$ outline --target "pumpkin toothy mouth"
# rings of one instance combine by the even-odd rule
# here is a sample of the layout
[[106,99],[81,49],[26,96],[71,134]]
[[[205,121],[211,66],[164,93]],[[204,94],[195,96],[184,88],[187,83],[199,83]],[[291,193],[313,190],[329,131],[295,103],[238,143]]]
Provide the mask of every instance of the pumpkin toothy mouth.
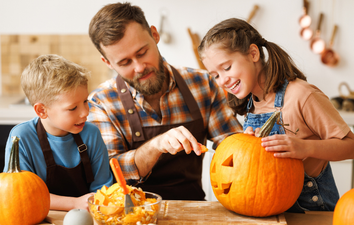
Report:
[[[224,183],[221,184],[220,189],[219,186],[217,183],[218,182],[212,182],[211,184],[218,194],[228,194],[231,188],[232,182]],[[233,160],[233,155],[230,155],[222,164],[222,166],[227,167],[228,167],[231,169],[232,169],[234,165]],[[212,167],[211,172],[213,174],[216,176],[216,172],[215,163]]]

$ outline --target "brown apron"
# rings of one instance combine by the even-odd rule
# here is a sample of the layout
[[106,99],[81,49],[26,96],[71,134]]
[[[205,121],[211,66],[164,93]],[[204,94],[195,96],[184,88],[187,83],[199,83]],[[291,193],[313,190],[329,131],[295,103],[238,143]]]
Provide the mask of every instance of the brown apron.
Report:
[[72,134],[77,145],[80,153],[81,160],[79,164],[75,167],[71,168],[67,168],[56,164],[54,160],[53,154],[47,137],[46,132],[42,124],[40,119],[39,119],[36,127],[37,133],[44,156],[47,167],[46,183],[50,193],[62,196],[78,197],[83,195],[89,193],[90,184],[94,179],[88,154],[87,153],[87,146],[83,142],[79,134]]
[[[202,188],[201,180],[202,172],[202,164],[203,156],[198,156],[193,152],[187,156],[184,150],[174,155],[168,153],[162,154],[152,170],[151,174],[145,182],[136,185],[146,191],[157,193],[165,200],[204,200],[205,194]],[[171,129],[179,126],[183,126],[187,128],[199,142],[205,144],[206,140],[206,131],[204,127],[203,117],[195,100],[187,85],[180,74],[175,68],[171,67],[178,87],[179,88],[191,114],[193,120],[189,122],[176,124],[155,126],[146,127],[142,127],[139,114],[134,105],[133,99],[123,79],[118,75],[116,79],[118,92],[120,98],[127,113],[128,120],[133,134],[133,140],[127,143],[130,149],[135,149],[139,147],[148,140]]]

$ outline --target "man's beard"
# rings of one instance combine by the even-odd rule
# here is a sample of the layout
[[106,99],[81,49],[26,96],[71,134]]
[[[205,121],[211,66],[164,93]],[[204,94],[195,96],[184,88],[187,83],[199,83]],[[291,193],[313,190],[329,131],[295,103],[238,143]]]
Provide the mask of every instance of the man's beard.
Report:
[[[166,79],[166,75],[164,69],[162,57],[160,56],[159,64],[159,68],[158,71],[155,67],[151,68],[146,68],[142,73],[138,73],[138,75],[131,80],[122,77],[123,80],[127,82],[130,86],[134,87],[137,91],[144,95],[153,95],[159,92],[161,89]],[[139,81],[139,79],[152,71],[156,74],[156,77],[153,77],[142,82]]]

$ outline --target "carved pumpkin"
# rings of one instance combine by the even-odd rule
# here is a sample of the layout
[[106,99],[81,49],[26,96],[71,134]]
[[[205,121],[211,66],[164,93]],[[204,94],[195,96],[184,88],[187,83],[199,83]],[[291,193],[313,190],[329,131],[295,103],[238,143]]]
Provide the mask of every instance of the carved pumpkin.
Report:
[[[229,136],[218,146],[211,162],[210,171],[210,178],[213,191],[216,197],[223,206],[230,210],[242,215],[258,217],[263,217],[280,214],[284,212],[294,204],[302,191],[304,179],[304,170],[302,161],[297,159],[283,158],[275,158],[272,152],[267,152],[261,145],[261,138],[246,134],[241,133]],[[263,136],[267,136],[274,124],[275,119],[270,127],[263,126],[260,133],[265,130],[269,131]]]
[[18,145],[19,138],[13,136],[13,143],[10,155],[8,172],[4,173],[0,173],[0,223],[4,222],[8,225],[27,225],[40,223],[48,215],[50,204],[50,197],[48,189],[44,181],[40,177],[33,173],[28,171],[21,171],[19,164],[19,154]]
[[334,213],[333,216],[333,225],[349,225],[354,224],[354,189],[351,189],[342,196],[338,201],[335,207]]

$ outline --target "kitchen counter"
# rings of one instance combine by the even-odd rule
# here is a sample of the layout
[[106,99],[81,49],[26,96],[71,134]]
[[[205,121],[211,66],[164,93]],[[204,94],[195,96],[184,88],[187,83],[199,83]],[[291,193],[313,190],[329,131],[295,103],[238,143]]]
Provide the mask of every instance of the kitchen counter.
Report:
[[[268,225],[276,224],[289,225],[313,225],[317,224],[326,225],[332,225],[333,212],[320,212],[316,211],[303,214],[295,213],[285,213],[275,216],[263,218],[259,218],[243,216],[232,212],[223,207],[219,202],[215,201],[163,201],[161,209],[158,218],[157,224],[168,225],[174,224],[175,225],[181,224],[185,225],[194,224],[216,224],[221,225],[232,224],[255,225],[259,224]],[[61,211],[50,211],[46,219],[41,225],[46,225],[50,224],[59,225],[63,225],[63,220],[67,212]]]
[[27,121],[31,119],[37,115],[31,105],[25,104],[15,104],[26,98],[22,95],[17,95],[15,96],[0,97],[0,125],[15,125],[22,122]]
[[[12,124],[12,125],[20,123],[31,119],[36,116],[36,114],[33,109],[31,105],[25,104],[15,104],[22,101],[25,97],[24,95],[16,95],[14,96],[0,96],[0,125],[3,124]],[[354,112],[350,112],[340,111],[339,112],[344,120],[350,127],[354,128]],[[243,117],[238,117],[239,121],[243,123]]]
[[[17,95],[15,96],[0,96],[0,125],[3,124],[17,124],[31,119],[36,116],[36,115],[31,105],[21,104],[15,104],[22,101],[25,97],[24,95]],[[354,112],[339,111],[342,117],[347,124],[353,128],[354,126]],[[243,117],[239,116],[238,118],[241,123],[243,123]]]

